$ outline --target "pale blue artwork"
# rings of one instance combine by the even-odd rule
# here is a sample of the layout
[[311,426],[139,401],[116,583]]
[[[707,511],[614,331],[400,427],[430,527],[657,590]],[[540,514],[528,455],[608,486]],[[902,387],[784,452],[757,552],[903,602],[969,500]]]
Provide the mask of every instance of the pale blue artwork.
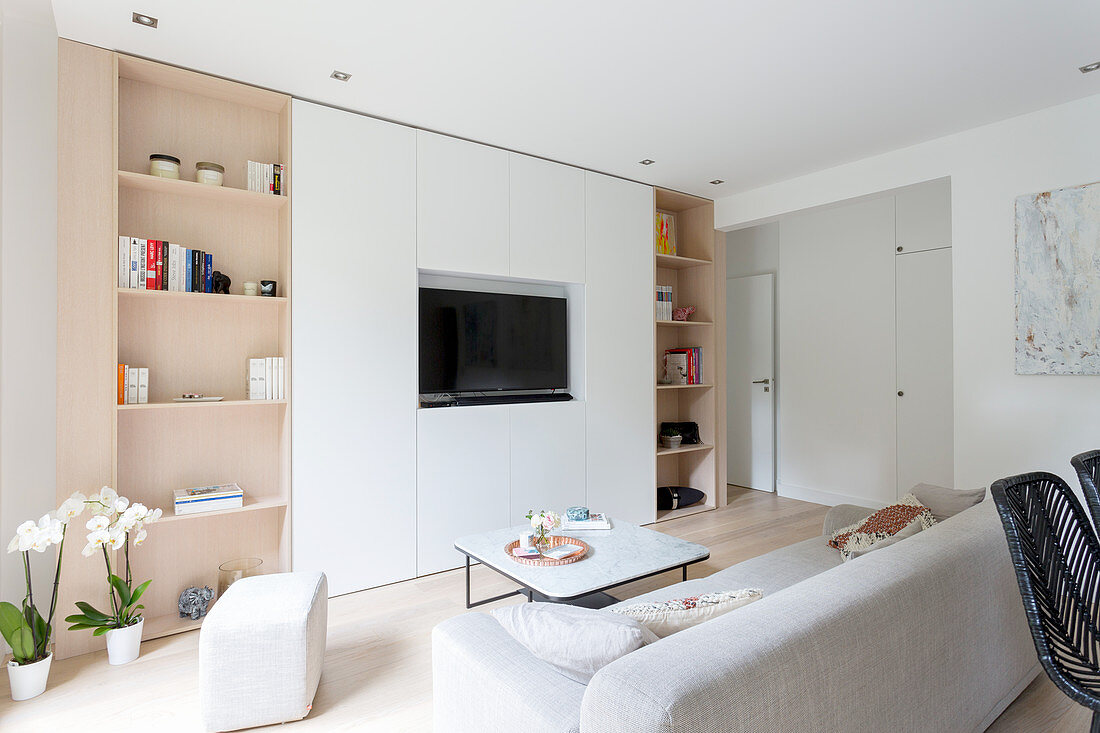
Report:
[[1100,184],[1094,184],[1020,196],[1016,200],[1016,319],[1015,370],[1017,374],[1100,375]]

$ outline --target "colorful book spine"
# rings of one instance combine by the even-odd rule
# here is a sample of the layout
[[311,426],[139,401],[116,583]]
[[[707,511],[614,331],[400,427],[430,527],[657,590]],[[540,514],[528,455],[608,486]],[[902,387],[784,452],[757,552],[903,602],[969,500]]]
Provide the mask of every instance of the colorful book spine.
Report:
[[144,259],[146,263],[145,288],[149,290],[153,290],[157,289],[156,284],[157,259],[156,250],[156,240],[146,240],[146,245],[142,248],[145,253]]
[[213,255],[209,253],[204,253],[204,286],[202,291],[206,293],[212,293],[213,291],[212,279],[213,271]]
[[126,364],[118,364],[117,379],[117,404],[122,405],[126,404],[127,389],[126,380]]
[[[140,257],[141,252],[140,247],[136,238],[131,238],[131,270],[129,283],[131,288],[138,288],[141,281],[139,270]],[[140,265],[143,269],[144,264]]]
[[185,271],[183,274],[183,290],[186,292],[193,292],[196,290],[193,288],[194,276],[193,269],[194,265],[193,260],[193,254],[194,250],[188,249],[184,249],[183,256],[185,263]]

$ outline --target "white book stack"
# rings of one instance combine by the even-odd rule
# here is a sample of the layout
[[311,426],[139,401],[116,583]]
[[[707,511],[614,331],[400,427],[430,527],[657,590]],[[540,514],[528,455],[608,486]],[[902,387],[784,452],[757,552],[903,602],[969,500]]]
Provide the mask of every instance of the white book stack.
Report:
[[569,520],[563,519],[561,527],[562,531],[570,532],[596,530],[611,530],[611,525],[607,515],[603,513],[597,514],[590,514],[588,520]]
[[241,508],[243,504],[243,490],[235,483],[173,490],[174,512],[176,516],[212,511],[236,508]]
[[286,398],[285,391],[285,358],[280,357],[249,358],[247,370],[247,377],[246,392],[248,400],[281,400]]

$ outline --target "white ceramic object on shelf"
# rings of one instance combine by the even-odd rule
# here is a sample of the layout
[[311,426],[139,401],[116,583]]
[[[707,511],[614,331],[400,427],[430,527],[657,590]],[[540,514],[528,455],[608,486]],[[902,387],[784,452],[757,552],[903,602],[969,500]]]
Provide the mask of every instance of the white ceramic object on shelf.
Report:
[[140,651],[144,618],[137,623],[121,629],[112,629],[105,633],[109,665],[121,665],[126,664],[138,658]]
[[12,659],[7,662],[12,701],[22,701],[36,697],[45,691],[52,661],[52,652],[46,658],[32,664],[18,665]]

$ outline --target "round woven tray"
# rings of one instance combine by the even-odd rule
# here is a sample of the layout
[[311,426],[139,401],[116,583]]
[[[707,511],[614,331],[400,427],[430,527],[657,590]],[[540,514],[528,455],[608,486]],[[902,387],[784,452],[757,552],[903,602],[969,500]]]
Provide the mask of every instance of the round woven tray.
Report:
[[534,558],[521,558],[512,554],[512,550],[519,546],[519,540],[511,542],[505,546],[505,552],[515,562],[526,565],[539,566],[559,566],[574,563],[584,558],[591,548],[583,541],[575,538],[560,536],[550,536],[550,546],[553,547],[564,544],[572,544],[580,546],[582,550],[571,555],[560,559],[552,559],[544,557]]

